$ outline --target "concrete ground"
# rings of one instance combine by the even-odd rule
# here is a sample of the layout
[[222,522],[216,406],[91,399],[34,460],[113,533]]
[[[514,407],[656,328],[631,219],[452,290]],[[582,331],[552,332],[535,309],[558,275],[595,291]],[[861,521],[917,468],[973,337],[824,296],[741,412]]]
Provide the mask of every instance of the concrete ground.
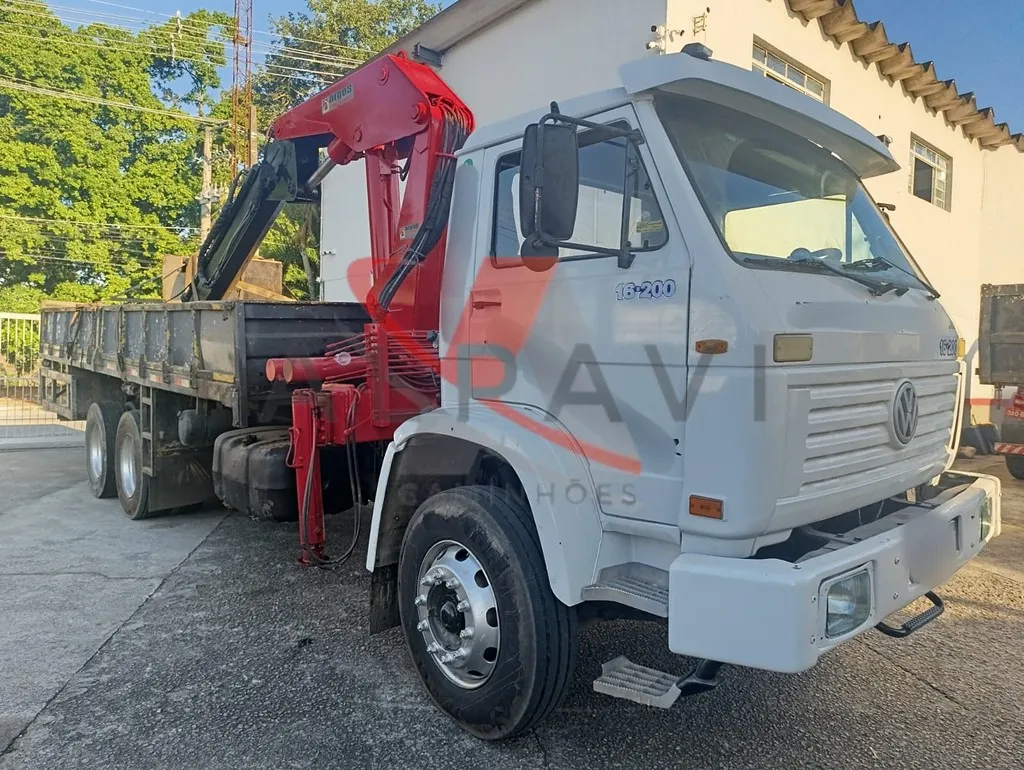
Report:
[[[872,632],[824,658],[814,670],[795,677],[731,668],[718,691],[680,702],[669,711],[649,709],[592,693],[591,682],[603,662],[621,653],[652,666],[683,673],[689,663],[667,653],[663,631],[655,625],[620,622],[584,630],[580,664],[568,701],[548,722],[529,735],[496,746],[471,739],[436,711],[420,687],[396,629],[373,639],[366,634],[369,578],[358,559],[337,572],[299,570],[294,563],[296,537],[292,526],[256,523],[218,509],[144,522],[128,522],[115,501],[97,501],[88,494],[80,449],[0,453],[0,769],[237,768],[651,767],[733,768],[1021,767],[1024,750],[1021,710],[1024,697],[1024,482],[1010,480],[994,457],[965,464],[1004,477],[1004,534],[941,591],[949,606],[942,619],[902,643]],[[340,521],[328,520],[334,538],[347,536]]]

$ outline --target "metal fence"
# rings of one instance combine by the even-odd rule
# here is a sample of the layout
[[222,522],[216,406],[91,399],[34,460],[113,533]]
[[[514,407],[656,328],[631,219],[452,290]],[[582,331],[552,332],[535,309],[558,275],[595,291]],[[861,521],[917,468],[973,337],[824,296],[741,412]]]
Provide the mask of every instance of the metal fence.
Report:
[[30,444],[35,440],[69,439],[74,440],[81,439],[82,423],[64,421],[40,407],[39,352],[39,314],[0,313],[0,444],[25,442]]

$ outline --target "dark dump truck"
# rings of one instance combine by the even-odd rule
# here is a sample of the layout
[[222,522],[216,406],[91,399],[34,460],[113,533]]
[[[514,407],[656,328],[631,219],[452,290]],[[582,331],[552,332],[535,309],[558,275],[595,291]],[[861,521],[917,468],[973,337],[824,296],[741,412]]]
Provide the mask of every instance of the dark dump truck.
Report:
[[1010,406],[1005,407],[998,440],[993,447],[994,453],[1004,455],[1008,470],[1016,479],[1024,479],[1024,284],[986,285],[981,286],[980,324],[978,341],[979,361],[977,372],[981,383],[995,387],[998,401],[1002,403],[998,395],[1006,388],[1014,388]]
[[[219,498],[237,510],[281,521],[297,517],[294,474],[286,465],[291,417],[291,386],[266,379],[265,370],[267,359],[320,355],[325,340],[359,333],[368,319],[362,305],[342,303],[215,302],[153,303],[104,306],[58,306],[42,308],[40,332],[42,400],[46,408],[69,420],[87,420],[86,455],[89,481],[97,497],[118,497],[126,514],[134,520]],[[122,481],[120,490],[115,480],[115,465]]]

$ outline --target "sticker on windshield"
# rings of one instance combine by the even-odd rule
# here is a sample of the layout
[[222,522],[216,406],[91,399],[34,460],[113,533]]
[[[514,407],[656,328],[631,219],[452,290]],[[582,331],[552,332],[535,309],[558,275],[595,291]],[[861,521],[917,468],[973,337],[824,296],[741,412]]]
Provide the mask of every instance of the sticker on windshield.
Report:
[[943,338],[939,340],[939,353],[940,357],[956,358],[958,338]]
[[637,234],[663,232],[664,228],[664,224],[662,220],[641,220],[636,223],[635,231]]

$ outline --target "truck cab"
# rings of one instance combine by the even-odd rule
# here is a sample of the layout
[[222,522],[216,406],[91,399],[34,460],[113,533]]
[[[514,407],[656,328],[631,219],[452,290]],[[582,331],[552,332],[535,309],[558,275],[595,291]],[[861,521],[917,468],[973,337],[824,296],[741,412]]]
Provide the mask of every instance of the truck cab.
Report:
[[[621,86],[475,131],[459,153],[447,240],[440,321],[441,405],[399,427],[386,453],[375,501],[367,566],[379,581],[397,580],[395,602],[421,674],[438,703],[458,689],[476,690],[504,672],[503,659],[524,644],[557,658],[572,646],[566,635],[537,629],[561,623],[563,609],[614,608],[666,623],[670,650],[703,661],[689,676],[670,675],[618,657],[607,664],[596,690],[656,706],[714,686],[721,663],[794,673],[812,667],[823,653],[876,626],[893,636],[906,636],[943,612],[936,589],[1000,531],[999,482],[994,478],[950,471],[957,444],[963,382],[959,335],[930,284],[861,181],[899,168],[883,144],[863,128],[825,106],[766,78],[713,59],[700,45],[622,66]],[[512,548],[529,586],[496,585],[490,575]],[[900,627],[885,625],[886,617],[924,596],[932,607]],[[469,523],[486,509],[487,521],[517,521],[501,543]],[[459,555],[489,577],[465,581]],[[550,607],[530,592],[551,591]],[[489,626],[487,608],[497,608],[498,625]],[[536,562],[518,552],[537,548]]]

